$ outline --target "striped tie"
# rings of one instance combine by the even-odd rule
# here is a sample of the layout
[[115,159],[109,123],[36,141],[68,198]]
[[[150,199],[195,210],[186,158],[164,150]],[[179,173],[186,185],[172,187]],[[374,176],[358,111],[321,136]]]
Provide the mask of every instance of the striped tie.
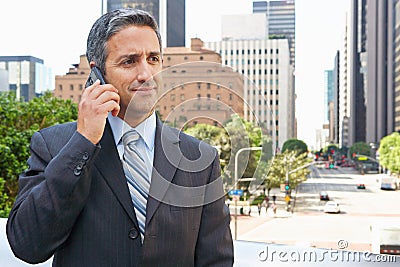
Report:
[[140,139],[140,135],[134,130],[129,130],[123,135],[122,140],[124,146],[123,163],[124,170],[130,192],[135,211],[138,221],[141,235],[143,241],[145,229],[146,213],[146,206],[150,185],[146,166],[145,161],[143,157],[137,149],[136,142]]

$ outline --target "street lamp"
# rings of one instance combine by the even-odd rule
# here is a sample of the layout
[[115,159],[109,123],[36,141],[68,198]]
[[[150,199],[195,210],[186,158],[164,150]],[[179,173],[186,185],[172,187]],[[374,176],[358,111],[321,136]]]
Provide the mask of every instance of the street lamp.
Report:
[[[262,147],[246,147],[238,150],[235,156],[235,174],[234,178],[235,182],[235,190],[237,190],[238,176],[238,155],[244,151],[249,151],[262,150]],[[235,197],[235,230],[234,237],[235,235],[235,240],[237,240],[237,197]]]
[[[299,170],[310,166],[316,163],[317,162],[312,162],[308,164],[306,164],[290,171],[289,172],[287,167],[286,170],[286,179],[285,184],[288,185],[289,185],[289,176],[290,174],[295,172]],[[287,205],[286,210],[289,211],[289,201],[288,201],[287,200]],[[288,192],[287,196],[289,196],[289,199],[290,201],[290,194],[288,191],[287,194]]]

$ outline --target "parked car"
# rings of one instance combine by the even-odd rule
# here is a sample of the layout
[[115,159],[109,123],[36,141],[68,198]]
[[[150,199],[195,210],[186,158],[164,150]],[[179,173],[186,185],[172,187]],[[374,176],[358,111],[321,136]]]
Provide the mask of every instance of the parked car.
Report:
[[321,191],[319,195],[320,195],[320,200],[329,200],[329,196],[327,192],[325,191]]
[[338,203],[334,201],[329,201],[325,204],[324,208],[324,212],[327,213],[340,213],[340,210],[339,203]]

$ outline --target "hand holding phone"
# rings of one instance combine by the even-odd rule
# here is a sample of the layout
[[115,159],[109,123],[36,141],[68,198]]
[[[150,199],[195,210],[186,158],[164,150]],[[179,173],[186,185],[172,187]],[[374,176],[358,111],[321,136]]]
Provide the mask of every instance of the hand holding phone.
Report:
[[95,66],[91,68],[91,71],[85,85],[85,89],[86,88],[93,84],[96,80],[100,80],[100,84],[106,84],[105,80],[102,74],[100,69],[96,66]]
[[[78,109],[78,118],[77,131],[94,144],[97,144],[100,140],[103,134],[106,122],[107,115],[110,111],[114,117],[118,115],[120,109],[119,102],[120,98],[117,90],[112,84],[106,84],[105,80],[98,67],[93,66],[86,82],[85,89],[82,94]],[[99,80],[99,82],[95,81]]]

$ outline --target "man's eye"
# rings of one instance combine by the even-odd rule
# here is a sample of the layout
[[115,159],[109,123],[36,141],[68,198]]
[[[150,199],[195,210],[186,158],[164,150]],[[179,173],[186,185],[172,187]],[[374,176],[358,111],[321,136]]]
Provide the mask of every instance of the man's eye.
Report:
[[121,63],[124,65],[129,65],[133,63],[133,60],[126,60]]
[[160,60],[158,56],[151,56],[149,59],[150,62],[155,62],[153,63],[158,62],[160,61]]

